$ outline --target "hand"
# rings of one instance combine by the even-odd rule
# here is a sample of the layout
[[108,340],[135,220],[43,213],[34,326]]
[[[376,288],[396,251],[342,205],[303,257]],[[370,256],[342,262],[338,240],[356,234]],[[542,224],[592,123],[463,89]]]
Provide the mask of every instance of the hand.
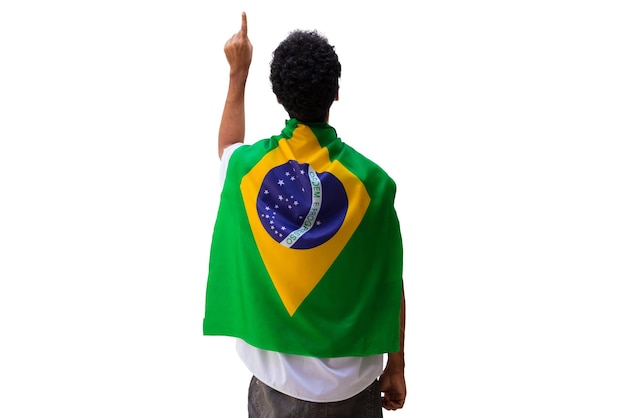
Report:
[[381,376],[379,380],[380,384],[380,391],[384,394],[382,398],[382,406],[387,410],[394,410],[402,408],[404,405],[406,397],[406,384],[404,374],[404,368],[388,364]]
[[231,75],[240,75],[247,76],[250,64],[251,64],[253,47],[247,35],[247,17],[245,12],[242,12],[242,16],[241,29],[227,41],[224,47],[224,51],[228,62],[230,66]]

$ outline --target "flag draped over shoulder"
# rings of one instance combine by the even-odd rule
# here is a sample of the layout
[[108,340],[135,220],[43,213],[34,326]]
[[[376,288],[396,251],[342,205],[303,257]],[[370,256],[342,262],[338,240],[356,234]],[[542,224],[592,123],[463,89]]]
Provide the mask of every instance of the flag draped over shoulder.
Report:
[[303,124],[292,118],[280,134],[236,149],[229,161],[211,244],[203,334],[239,337],[257,348],[286,353],[318,357],[363,356],[398,351],[402,284],[402,243],[399,224],[394,206],[396,186],[393,180],[377,165],[340,140],[332,127],[325,123]]

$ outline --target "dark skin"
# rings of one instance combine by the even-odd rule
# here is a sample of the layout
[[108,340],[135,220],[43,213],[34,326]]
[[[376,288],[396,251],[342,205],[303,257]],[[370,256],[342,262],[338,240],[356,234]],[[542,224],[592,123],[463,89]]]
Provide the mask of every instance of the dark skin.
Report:
[[244,141],[245,131],[245,112],[244,99],[245,87],[252,58],[253,47],[247,35],[247,17],[244,11],[242,15],[241,29],[228,40],[223,48],[230,67],[229,87],[220,125],[218,137],[218,156],[221,158],[224,149],[233,144]]
[[400,351],[395,353],[389,353],[386,367],[379,379],[380,383],[380,389],[383,394],[382,401],[383,407],[388,410],[396,410],[403,407],[406,397],[406,384],[404,371],[405,365],[404,358],[405,314],[405,298],[403,289],[402,296],[400,319]]
[[[230,67],[229,80],[229,86],[221,120],[218,137],[218,157],[222,157],[224,149],[233,144],[244,141],[245,133],[245,105],[244,100],[246,83],[252,58],[253,47],[248,37],[247,15],[243,11],[240,30],[227,41],[224,47],[224,51]],[[404,359],[405,307],[404,291],[402,291],[402,300],[400,318],[400,352],[388,353],[387,364],[379,379],[382,396],[382,406],[388,410],[396,410],[403,407],[406,397],[406,386],[404,370],[405,366]]]

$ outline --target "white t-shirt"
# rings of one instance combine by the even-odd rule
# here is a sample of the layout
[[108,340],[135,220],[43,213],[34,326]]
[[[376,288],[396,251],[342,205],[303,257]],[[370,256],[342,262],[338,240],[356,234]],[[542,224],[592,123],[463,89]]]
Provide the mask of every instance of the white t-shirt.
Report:
[[[373,383],[382,373],[384,365],[384,354],[362,357],[318,358],[280,353],[257,348],[238,338],[236,344],[237,353],[245,365],[253,375],[266,384],[276,390],[296,398],[314,402],[333,402],[347,399],[359,393]],[[243,143],[236,143],[226,148],[222,155],[220,171],[220,181],[223,186],[229,159],[232,154]]]

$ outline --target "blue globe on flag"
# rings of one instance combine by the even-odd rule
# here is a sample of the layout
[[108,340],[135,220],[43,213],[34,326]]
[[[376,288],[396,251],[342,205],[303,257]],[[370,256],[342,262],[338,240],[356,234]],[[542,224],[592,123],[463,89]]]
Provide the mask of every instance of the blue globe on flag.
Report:
[[257,208],[259,217],[264,228],[273,239],[284,246],[295,249],[310,249],[322,244],[334,236],[343,224],[348,208],[347,194],[343,185],[337,177],[328,172],[318,173],[308,164],[299,164],[296,160],[291,160],[270,170],[264,177],[257,199]]

